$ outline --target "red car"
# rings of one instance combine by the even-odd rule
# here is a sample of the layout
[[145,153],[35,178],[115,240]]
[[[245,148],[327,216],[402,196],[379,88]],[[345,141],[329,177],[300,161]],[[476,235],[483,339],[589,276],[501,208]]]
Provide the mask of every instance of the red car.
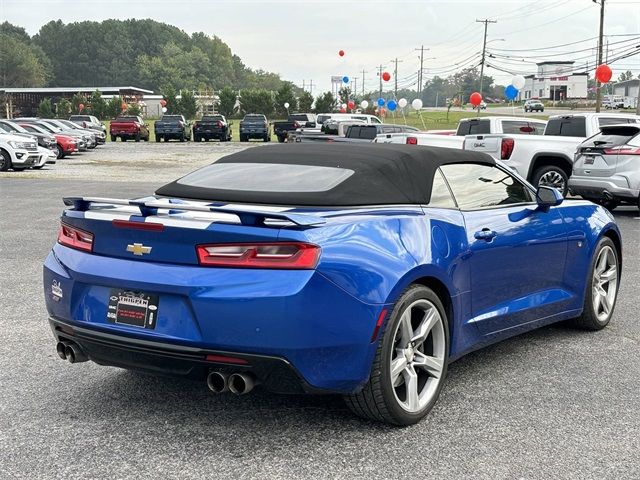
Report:
[[54,133],[56,132],[50,133],[44,130],[40,126],[30,123],[19,123],[19,125],[31,132],[47,133],[54,136],[56,140],[57,152],[57,159],[60,159],[78,150],[77,147],[76,141],[73,137],[62,134]]

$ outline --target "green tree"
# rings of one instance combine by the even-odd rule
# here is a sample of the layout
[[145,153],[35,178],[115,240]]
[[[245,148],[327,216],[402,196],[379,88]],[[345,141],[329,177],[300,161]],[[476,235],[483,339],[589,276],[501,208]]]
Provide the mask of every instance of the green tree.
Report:
[[167,109],[166,114],[179,114],[179,103],[177,99],[177,93],[175,89],[174,89],[172,85],[168,85],[162,90],[163,98],[166,102],[165,108]]
[[6,87],[37,87],[45,85],[50,75],[49,68],[40,56],[39,49],[25,42],[4,33],[0,33],[0,83]]
[[219,98],[218,111],[226,117],[230,117],[234,114],[235,110],[236,98],[236,94],[230,87],[226,86],[219,92]]
[[87,106],[88,102],[86,98],[83,94],[77,93],[75,93],[72,97],[70,102],[71,104],[71,108],[74,114],[79,114],[81,111],[80,106],[81,104]]
[[117,117],[121,114],[123,101],[121,97],[117,96],[113,96],[107,103],[106,108],[106,116],[111,119],[113,119]]
[[140,106],[136,103],[132,103],[130,104],[129,104],[126,111],[127,115],[138,116],[142,114],[142,110]]
[[197,103],[193,93],[187,90],[181,90],[181,96],[178,107],[180,114],[184,115],[185,119],[195,119],[198,109]]
[[43,118],[54,118],[52,103],[50,98],[44,98],[40,103],[37,110],[37,116]]
[[86,110],[91,114],[102,120],[107,117],[107,103],[102,97],[101,92],[97,90],[93,92],[88,100],[89,104],[87,105]]
[[56,109],[56,113],[58,118],[68,119],[71,113],[72,105],[70,101],[63,97],[57,104]]
[[[296,97],[290,82],[285,82],[277,91],[274,98],[274,103],[276,115],[281,118],[285,118],[289,112],[296,112],[298,109]],[[289,103],[289,109],[285,108],[285,103]]]
[[306,113],[311,112],[314,100],[314,98],[311,93],[307,92],[308,91],[303,91],[300,95],[298,99],[298,107],[300,111]]
[[241,91],[240,99],[241,109],[244,114],[250,113],[263,114],[269,117],[273,112],[273,97],[271,92],[264,89],[257,89],[253,90],[245,90]]
[[320,95],[316,98],[315,105],[315,112],[320,113],[328,113],[333,111],[336,103],[336,100],[331,92],[326,92]]

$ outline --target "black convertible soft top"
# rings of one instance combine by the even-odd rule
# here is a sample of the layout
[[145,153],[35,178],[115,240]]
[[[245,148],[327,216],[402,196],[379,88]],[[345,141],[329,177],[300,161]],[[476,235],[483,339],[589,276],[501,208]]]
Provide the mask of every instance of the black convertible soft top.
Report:
[[302,143],[250,148],[222,158],[213,164],[206,166],[160,188],[155,193],[160,196],[223,202],[304,206],[350,206],[396,204],[429,204],[434,174],[439,166],[447,164],[471,163],[495,165],[495,160],[487,154],[446,148],[388,144]]

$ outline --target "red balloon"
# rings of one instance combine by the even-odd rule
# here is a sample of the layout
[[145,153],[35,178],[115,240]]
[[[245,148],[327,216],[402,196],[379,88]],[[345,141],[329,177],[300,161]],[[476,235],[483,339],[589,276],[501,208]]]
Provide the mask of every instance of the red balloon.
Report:
[[161,106],[164,107],[166,106],[167,102],[165,99],[161,99],[160,102]]
[[345,51],[343,50],[339,50],[339,52],[338,52],[340,57],[343,57],[345,55]]
[[346,108],[341,108],[340,111],[340,113],[346,113]]
[[388,81],[392,78],[391,77],[390,73],[385,71],[385,72],[382,73],[382,78],[384,81]]
[[351,99],[348,103],[348,107],[349,109],[353,109],[355,105],[355,102],[352,100]]
[[473,92],[470,96],[469,100],[472,105],[477,107],[481,104],[482,100],[482,95],[478,92]]
[[124,102],[122,102],[121,107],[122,110],[126,110],[128,107],[128,105]]
[[83,103],[80,103],[79,105],[79,109],[80,111],[84,110],[85,106]]
[[606,83],[610,81],[612,77],[612,70],[609,66],[605,64],[601,64],[596,68],[595,72],[595,76],[598,81],[602,83]]

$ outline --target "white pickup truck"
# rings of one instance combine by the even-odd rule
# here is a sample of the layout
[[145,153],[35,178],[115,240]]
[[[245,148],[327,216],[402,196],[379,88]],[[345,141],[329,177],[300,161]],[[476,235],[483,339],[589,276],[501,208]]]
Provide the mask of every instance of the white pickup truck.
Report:
[[604,113],[582,113],[549,117],[543,136],[512,134],[493,134],[471,135],[465,137],[463,149],[484,152],[502,161],[520,174],[536,187],[541,185],[552,186],[566,194],[568,190],[568,180],[572,172],[574,156],[578,146],[587,138],[599,132],[601,126],[608,125],[640,122],[640,117],[632,114]]
[[492,116],[490,117],[477,117],[461,119],[457,127],[455,134],[451,135],[438,133],[426,132],[391,134],[385,134],[377,136],[376,143],[403,143],[415,145],[423,145],[463,149],[464,136],[470,135],[495,133],[535,135],[542,135],[547,121],[520,117],[504,117]]

